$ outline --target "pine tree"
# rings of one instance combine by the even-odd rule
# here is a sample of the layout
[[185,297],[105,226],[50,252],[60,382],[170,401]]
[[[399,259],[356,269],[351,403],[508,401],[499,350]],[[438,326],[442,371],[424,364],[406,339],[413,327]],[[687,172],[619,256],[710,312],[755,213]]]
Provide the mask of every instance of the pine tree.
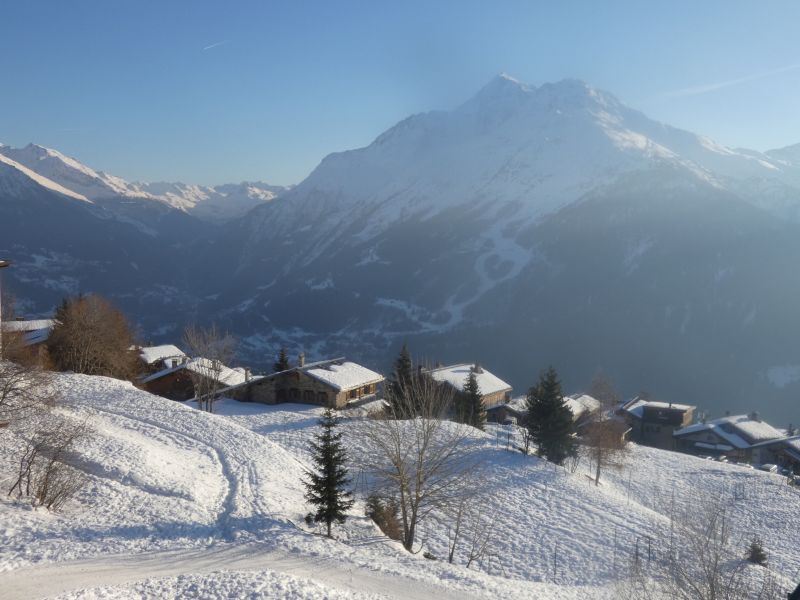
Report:
[[573,436],[574,428],[572,411],[565,403],[555,368],[551,367],[541,375],[538,385],[530,389],[527,398],[528,420],[528,428],[530,439],[538,446],[540,455],[557,464],[562,464],[567,457],[573,455],[576,451],[576,443]]
[[327,536],[332,538],[331,531],[332,522],[344,523],[347,517],[346,513],[353,505],[352,493],[346,487],[351,483],[345,465],[347,458],[341,441],[342,433],[334,431],[340,421],[331,408],[327,408],[319,422],[322,430],[311,444],[316,471],[308,472],[308,481],[304,482],[306,490],[306,500],[317,508],[313,518],[314,522],[324,522],[327,527]]
[[400,414],[403,407],[399,405],[406,392],[407,388],[410,384],[414,375],[412,358],[405,342],[394,364],[394,369],[392,374],[392,378],[389,383],[389,400],[394,404],[396,414]]
[[752,563],[763,566],[767,564],[768,557],[761,541],[757,539],[753,539],[748,547],[747,554],[747,560]]
[[459,405],[457,408],[457,420],[477,428],[483,430],[486,420],[486,414],[479,386],[475,372],[471,370],[463,388],[462,392],[457,399]]
[[275,373],[287,370],[290,368],[290,365],[286,350],[285,348],[281,348],[277,361],[273,364],[273,371]]

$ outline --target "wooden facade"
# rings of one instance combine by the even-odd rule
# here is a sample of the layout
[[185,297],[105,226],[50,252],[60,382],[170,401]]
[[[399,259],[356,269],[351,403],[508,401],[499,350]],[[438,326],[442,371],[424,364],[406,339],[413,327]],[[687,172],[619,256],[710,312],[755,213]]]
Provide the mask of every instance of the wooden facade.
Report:
[[[337,386],[313,374],[324,368],[325,363],[316,363],[312,365],[298,367],[282,372],[254,379],[244,384],[222,391],[227,396],[241,401],[268,404],[276,404],[286,402],[312,404],[340,409],[345,407],[348,403],[375,397],[384,378],[374,372],[372,377],[355,382],[348,386]],[[341,364],[333,362],[333,367],[343,367],[354,363]]]

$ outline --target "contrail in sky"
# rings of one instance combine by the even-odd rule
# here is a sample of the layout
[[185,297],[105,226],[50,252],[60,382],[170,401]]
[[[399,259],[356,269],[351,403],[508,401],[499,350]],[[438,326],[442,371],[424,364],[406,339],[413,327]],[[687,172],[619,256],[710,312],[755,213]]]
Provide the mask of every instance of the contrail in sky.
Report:
[[665,92],[661,95],[668,97],[681,97],[698,95],[745,83],[772,76],[800,69],[800,63],[796,63],[774,69],[741,77],[730,80],[691,87]]
[[204,47],[201,50],[206,51],[229,43],[229,39],[224,41],[220,41]]

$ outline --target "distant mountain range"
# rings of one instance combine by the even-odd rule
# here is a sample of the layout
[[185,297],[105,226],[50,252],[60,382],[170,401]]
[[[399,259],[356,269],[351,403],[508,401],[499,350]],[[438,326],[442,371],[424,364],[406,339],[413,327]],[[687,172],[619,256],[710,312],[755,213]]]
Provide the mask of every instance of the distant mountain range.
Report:
[[724,147],[704,137],[656,122],[605,93],[573,79],[533,88],[501,74],[455,110],[416,114],[393,127],[365,148],[329,155],[304,181],[289,190],[255,183],[208,188],[183,184],[136,184],[93,170],[54,151],[35,146],[0,149],[0,252],[17,262],[9,277],[27,312],[46,312],[62,294],[94,290],[116,297],[153,340],[177,339],[185,322],[217,320],[242,337],[242,356],[255,367],[267,368],[280,344],[313,356],[344,354],[384,369],[404,339],[421,358],[445,361],[480,360],[522,392],[549,363],[559,368],[570,391],[586,386],[595,370],[604,369],[627,395],[643,389],[665,399],[698,404],[709,412],[758,410],[778,421],[800,420],[800,325],[794,306],[800,291],[800,145],[765,153]]

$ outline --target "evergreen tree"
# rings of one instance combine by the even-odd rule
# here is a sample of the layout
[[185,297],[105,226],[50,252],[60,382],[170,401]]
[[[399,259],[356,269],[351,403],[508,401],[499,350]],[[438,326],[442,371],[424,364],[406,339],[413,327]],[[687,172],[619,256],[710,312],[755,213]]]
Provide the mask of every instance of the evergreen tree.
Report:
[[555,368],[551,367],[541,375],[538,385],[530,389],[527,398],[528,422],[528,430],[531,441],[538,446],[540,455],[557,464],[562,464],[567,457],[573,455],[576,451],[576,443],[573,435],[574,431],[573,416],[571,409],[565,404],[557,374]]
[[287,370],[290,368],[290,365],[286,350],[285,348],[281,348],[277,361],[273,364],[273,372],[279,372]]
[[457,400],[459,404],[457,408],[457,420],[477,428],[483,430],[486,420],[486,414],[479,386],[475,372],[471,369],[463,389]]
[[388,396],[390,401],[396,410],[396,414],[400,414],[404,409],[400,404],[405,395],[414,375],[413,364],[411,356],[406,344],[404,343],[400,352],[395,362],[391,380],[389,382]]
[[319,422],[322,430],[311,444],[316,471],[308,472],[308,481],[303,482],[306,488],[306,500],[317,508],[313,518],[314,522],[324,522],[327,527],[327,536],[332,538],[331,527],[333,522],[344,523],[347,517],[346,513],[353,505],[352,493],[346,489],[350,482],[345,464],[347,459],[341,440],[342,434],[334,430],[340,421],[331,408],[327,408]]
[[757,539],[753,539],[748,547],[746,559],[751,563],[763,566],[767,565],[768,558],[761,541]]

